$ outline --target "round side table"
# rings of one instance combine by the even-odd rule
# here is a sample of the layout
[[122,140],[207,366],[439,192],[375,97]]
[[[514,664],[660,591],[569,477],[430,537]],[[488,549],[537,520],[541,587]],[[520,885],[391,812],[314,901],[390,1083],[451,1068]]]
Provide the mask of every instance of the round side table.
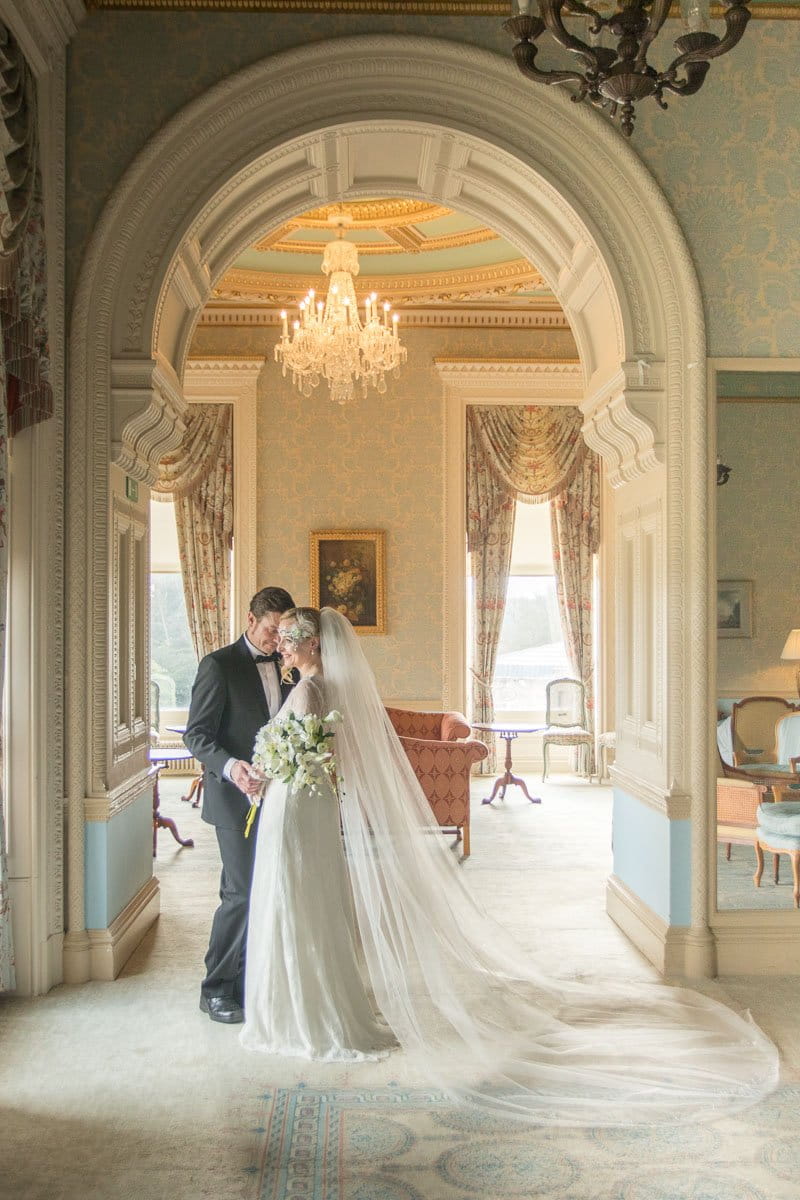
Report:
[[500,799],[504,799],[507,787],[511,784],[520,787],[526,798],[532,803],[541,803],[541,797],[531,797],[524,780],[512,774],[512,759],[511,744],[519,735],[540,732],[546,727],[542,725],[529,725],[510,722],[495,722],[483,724],[473,724],[472,728],[484,732],[493,732],[506,743],[504,773],[496,779],[491,795],[482,800],[482,804],[492,804],[499,791]]

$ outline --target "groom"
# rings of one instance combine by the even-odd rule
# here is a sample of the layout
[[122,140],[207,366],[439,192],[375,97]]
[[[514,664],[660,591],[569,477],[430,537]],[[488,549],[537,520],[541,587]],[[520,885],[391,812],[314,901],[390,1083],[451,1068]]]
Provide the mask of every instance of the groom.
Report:
[[214,916],[205,964],[206,975],[201,985],[200,1009],[214,1021],[233,1024],[243,1022],[243,985],[249,896],[256,840],[255,828],[246,840],[243,833],[251,797],[261,785],[247,772],[257,731],[277,713],[293,684],[282,682],[277,650],[279,618],[295,604],[287,591],[274,586],[260,590],[251,600],[246,630],[237,641],[202,658],[193,687],[184,742],[194,757],[205,766],[202,819],[215,826],[222,863],[219,906]]

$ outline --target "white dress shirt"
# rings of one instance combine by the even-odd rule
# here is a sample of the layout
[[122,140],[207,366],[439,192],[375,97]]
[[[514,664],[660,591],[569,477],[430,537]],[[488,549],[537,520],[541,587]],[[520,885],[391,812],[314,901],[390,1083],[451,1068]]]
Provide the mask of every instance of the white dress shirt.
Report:
[[[280,709],[282,701],[277,663],[269,662],[256,663],[262,683],[270,719],[274,717]],[[244,637],[247,648],[254,659],[264,653],[253,645],[245,633]],[[226,763],[222,773],[232,783],[231,769],[237,759],[232,757]]]

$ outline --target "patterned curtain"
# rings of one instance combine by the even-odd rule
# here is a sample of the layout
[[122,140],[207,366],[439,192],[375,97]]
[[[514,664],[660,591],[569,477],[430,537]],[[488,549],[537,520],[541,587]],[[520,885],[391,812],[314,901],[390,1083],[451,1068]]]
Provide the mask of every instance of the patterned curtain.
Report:
[[[11,916],[9,901],[3,794],[3,744],[0,736],[0,993],[14,989],[16,987]],[[7,461],[6,406],[0,402],[0,730],[2,730],[2,701],[4,693],[4,678],[8,553]],[[5,376],[3,372],[2,381],[5,385]],[[0,372],[3,365],[0,359]]]
[[0,319],[6,375],[6,400],[9,437],[53,415],[48,336],[44,212],[38,158],[37,118],[35,82],[19,47],[9,30],[0,22]]
[[230,641],[230,555],[233,533],[233,459],[231,406],[226,404],[191,404],[186,413],[186,430],[181,447],[160,462],[158,480],[153,489],[153,499],[174,500],[183,585],[191,636],[198,659]]
[[[471,717],[475,723],[490,723],[495,719],[491,686],[504,611],[513,536],[515,504],[512,495],[492,470],[490,457],[480,436],[480,416],[474,408],[469,408],[467,427],[467,526],[468,546],[471,556],[473,584],[473,652]],[[477,731],[476,736],[486,744],[490,754],[479,766],[479,773],[488,774],[495,772],[495,739],[491,734]]]
[[[593,734],[595,728],[594,705],[595,686],[593,664],[593,558],[599,547],[600,528],[599,507],[599,466],[596,454],[590,451],[585,454],[579,471],[575,473],[567,486],[551,503],[551,526],[559,608],[562,629],[573,671],[584,682],[586,703],[587,729]],[[595,772],[595,750],[593,741],[589,747],[589,772]]]
[[[570,406],[469,406],[467,417],[467,509],[468,547],[472,556],[474,588],[473,721],[488,723],[494,719],[491,686],[503,616],[510,563],[515,502],[552,501],[553,541],[559,604],[568,650],[576,674],[585,682],[589,720],[593,716],[591,554],[597,551],[599,533],[598,460],[582,439],[580,410]],[[575,544],[581,546],[581,570],[568,571],[562,566],[579,557]],[[572,621],[568,633],[564,610],[580,613],[580,622]],[[566,507],[560,507],[559,532],[555,532],[556,508],[566,496]],[[582,504],[588,504],[592,521],[586,529]],[[485,760],[484,770],[493,772],[495,763]]]

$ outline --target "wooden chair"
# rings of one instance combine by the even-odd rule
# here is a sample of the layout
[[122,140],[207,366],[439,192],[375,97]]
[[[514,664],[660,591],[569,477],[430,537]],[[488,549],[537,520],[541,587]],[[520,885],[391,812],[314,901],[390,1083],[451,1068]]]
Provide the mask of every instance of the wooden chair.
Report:
[[442,832],[455,834],[457,841],[463,842],[462,855],[464,860],[470,856],[470,781],[472,766],[487,757],[489,749],[481,742],[469,738],[470,728],[462,714],[453,712],[421,712],[387,707],[386,712],[396,732]]
[[755,848],[758,819],[758,809],[768,789],[767,785],[743,780],[720,777],[717,781],[717,841],[726,844],[726,860],[730,861],[732,844],[751,845]]
[[734,768],[755,764],[774,763],[779,762],[776,732],[776,725],[781,718],[795,711],[795,706],[781,697],[767,696],[751,696],[734,703],[732,710],[731,729]]
[[581,680],[565,677],[552,680],[546,685],[546,727],[542,734],[543,757],[543,782],[547,776],[549,746],[553,744],[577,747],[579,756],[579,769],[582,774],[588,774],[589,762],[593,740],[593,736],[586,727],[585,687]]

